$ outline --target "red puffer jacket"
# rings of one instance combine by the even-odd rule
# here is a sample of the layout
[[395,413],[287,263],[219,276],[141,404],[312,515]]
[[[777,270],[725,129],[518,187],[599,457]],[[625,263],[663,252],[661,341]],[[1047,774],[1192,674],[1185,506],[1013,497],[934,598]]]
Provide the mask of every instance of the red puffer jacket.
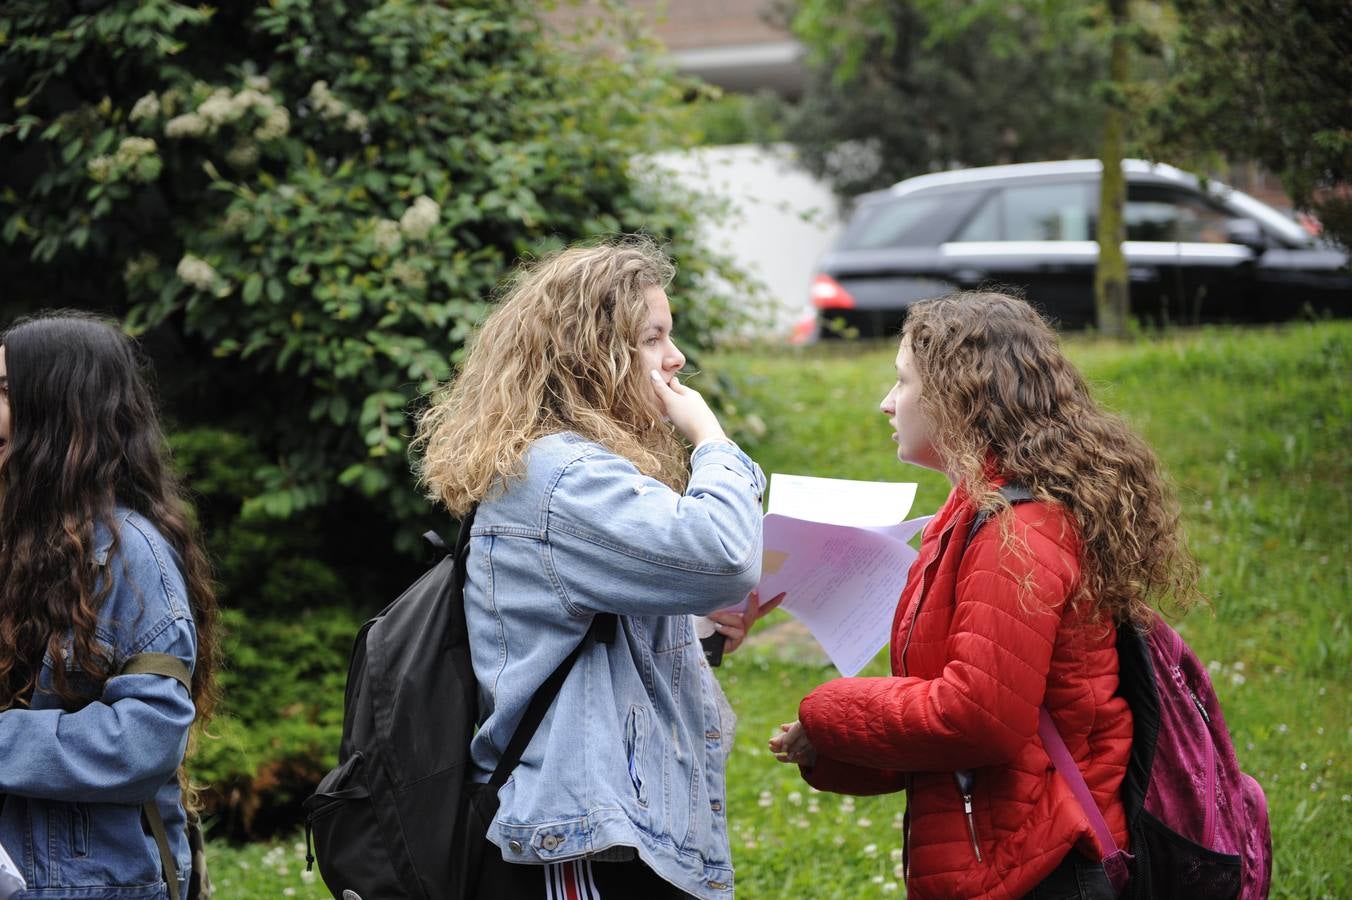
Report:
[[[963,548],[977,509],[965,493],[955,489],[928,529],[899,604],[890,646],[893,677],[841,678],[822,685],[803,700],[798,714],[819,758],[802,776],[817,789],[868,795],[908,789],[907,884],[909,898],[1020,898],[1050,873],[1072,847],[1095,860],[1102,855],[1086,818],[1067,785],[1057,775],[1036,733],[1040,706],[1045,703],[1121,847],[1126,847],[1126,821],[1119,793],[1130,750],[1133,720],[1124,700],[1117,698],[1118,660],[1111,625],[1083,623],[1066,602],[1079,575],[1076,529],[1062,507],[1038,502],[1014,506],[1014,527],[1027,549],[1009,550],[994,519]],[[954,770],[972,770],[972,813],[969,821]]]

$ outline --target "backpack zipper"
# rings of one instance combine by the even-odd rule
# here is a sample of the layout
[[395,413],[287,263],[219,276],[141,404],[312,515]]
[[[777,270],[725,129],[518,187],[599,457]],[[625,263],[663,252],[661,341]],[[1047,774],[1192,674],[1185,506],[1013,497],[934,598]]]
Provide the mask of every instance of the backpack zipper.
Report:
[[1188,693],[1204,724],[1202,731],[1206,739],[1207,755],[1204,825],[1201,845],[1211,850],[1215,824],[1214,818],[1216,783],[1216,753],[1210,730],[1210,717],[1196,692],[1189,686]]
[[965,818],[971,845],[978,863],[983,862],[975,824],[972,795],[974,779],[973,772],[969,770],[961,770],[954,773],[959,792],[962,798]]

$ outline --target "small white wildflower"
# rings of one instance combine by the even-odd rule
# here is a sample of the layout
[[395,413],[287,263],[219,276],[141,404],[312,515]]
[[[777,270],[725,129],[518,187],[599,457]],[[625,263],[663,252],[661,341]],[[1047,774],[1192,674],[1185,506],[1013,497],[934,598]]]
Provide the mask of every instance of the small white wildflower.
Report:
[[1245,668],[1245,664],[1243,660],[1239,660],[1233,663],[1232,668],[1238,671],[1243,671]]
[[904,864],[899,863],[893,866],[893,876],[900,880],[904,880],[905,874],[905,869]]
[[876,855],[878,849],[876,844],[869,844],[862,848],[863,855],[871,857]]
[[884,893],[892,893],[898,891],[898,886],[896,882],[885,882],[880,889]]
[[368,126],[368,119],[364,114],[356,110],[349,110],[346,115],[344,123],[344,127],[349,131],[358,132],[364,131]]
[[1221,662],[1217,660],[1210,660],[1207,665],[1208,671],[1212,674],[1219,673],[1223,667]]
[[773,806],[773,798],[769,791],[762,791],[759,796],[758,801],[758,805],[763,808],[767,808]]
[[856,823],[859,828],[870,828],[873,824],[871,819],[867,817],[860,817]]
[[129,114],[129,120],[134,121],[159,117],[161,107],[157,92],[151,91],[137,100]]
[[1244,675],[1237,671],[1231,674],[1231,682],[1235,685],[1242,685],[1247,681]]
[[439,220],[440,212],[440,206],[429,197],[424,195],[418,197],[410,207],[404,212],[399,221],[399,226],[404,235],[411,240],[421,240],[426,238]]
[[904,858],[904,851],[900,848],[894,848],[889,855],[890,859],[895,863],[901,863]]
[[1287,723],[1280,723],[1277,727],[1278,733],[1285,734],[1289,731]]
[[832,844],[838,847],[844,845],[845,841],[845,837],[841,834],[837,834],[833,836],[832,840]]
[[271,85],[268,77],[260,75],[252,75],[245,78],[245,84],[249,87],[257,91],[264,92],[270,90]]
[[[289,886],[284,888],[282,892],[284,896],[295,896],[296,892],[294,887]],[[284,874],[283,872],[278,874]]]
[[803,799],[801,793],[797,791],[792,791],[786,796],[789,803],[796,806],[801,804]]
[[206,261],[190,254],[185,254],[178,264],[175,272],[183,282],[200,290],[208,290],[214,283],[218,275],[213,267]]
[[182,138],[199,137],[207,133],[209,126],[205,119],[195,113],[187,113],[170,119],[165,126],[165,135],[170,138]]
[[879,874],[871,877],[871,882],[874,884],[881,885],[884,883],[885,879],[883,875]]

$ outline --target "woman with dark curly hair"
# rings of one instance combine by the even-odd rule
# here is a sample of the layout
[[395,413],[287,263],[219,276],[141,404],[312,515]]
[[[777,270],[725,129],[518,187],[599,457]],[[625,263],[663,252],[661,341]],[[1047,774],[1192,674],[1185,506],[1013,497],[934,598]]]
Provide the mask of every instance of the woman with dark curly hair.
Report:
[[19,322],[0,335],[0,795],[0,840],[36,896],[163,898],[187,885],[192,865],[179,773],[192,725],[210,716],[215,697],[216,609],[208,564],[201,552],[133,346],[115,324],[79,314],[57,314]]
[[[961,293],[911,306],[896,360],[897,381],[879,407],[894,427],[899,460],[944,472],[954,488],[928,528],[899,603],[891,644],[892,677],[836,679],[803,699],[798,718],[770,742],[779,761],[799,763],[804,779],[820,789],[857,794],[908,791],[906,882],[911,898],[1040,897],[1112,898],[1098,839],[1068,784],[1056,776],[1038,734],[1040,709],[1045,707],[1082,773],[1119,847],[1126,847],[1127,825],[1119,790],[1130,756],[1133,719],[1125,700],[1116,695],[1119,667],[1114,628],[1119,622],[1150,623],[1152,602],[1167,598],[1182,607],[1196,599],[1196,570],[1181,537],[1176,509],[1152,451],[1117,418],[1101,409],[1044,320],[1023,300],[994,293]],[[1009,503],[1018,488],[1029,501]],[[991,524],[972,530],[979,514]]]

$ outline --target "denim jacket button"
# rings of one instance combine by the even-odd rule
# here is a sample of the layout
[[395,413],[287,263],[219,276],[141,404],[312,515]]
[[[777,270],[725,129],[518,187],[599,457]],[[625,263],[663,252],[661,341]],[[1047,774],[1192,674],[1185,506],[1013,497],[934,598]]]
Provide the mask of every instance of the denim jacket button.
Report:
[[713,812],[720,812],[722,809],[722,805],[720,801],[715,800],[710,803],[710,807]]
[[708,882],[708,886],[712,889],[717,890],[725,890],[729,887],[727,883],[712,880]]
[[553,851],[564,841],[561,836],[551,834],[543,837],[541,843],[544,849],[548,851]]
[[508,847],[511,852],[516,853],[521,853],[523,850],[523,846],[520,841],[513,839],[508,842]]
[[721,738],[721,734],[719,731],[711,729],[711,730],[706,731],[705,735],[706,739],[711,740],[718,740]]

